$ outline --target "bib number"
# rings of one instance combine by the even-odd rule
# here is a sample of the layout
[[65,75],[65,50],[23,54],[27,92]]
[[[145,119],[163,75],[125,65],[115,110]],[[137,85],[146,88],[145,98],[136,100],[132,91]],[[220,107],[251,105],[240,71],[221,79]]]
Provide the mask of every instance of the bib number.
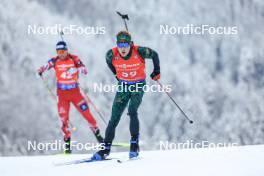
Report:
[[132,71],[130,72],[126,73],[128,72],[122,72],[122,76],[126,78],[130,76],[131,77],[135,77],[137,73],[136,71]]
[[59,76],[64,79],[69,79],[73,78],[72,75],[67,73],[68,72],[64,72]]

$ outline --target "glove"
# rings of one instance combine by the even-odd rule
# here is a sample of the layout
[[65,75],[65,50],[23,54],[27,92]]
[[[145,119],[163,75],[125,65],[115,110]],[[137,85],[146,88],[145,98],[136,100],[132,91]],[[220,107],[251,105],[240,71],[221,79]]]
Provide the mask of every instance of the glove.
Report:
[[37,71],[40,77],[41,75],[42,77],[43,72],[46,70],[45,67],[46,66],[41,66],[43,67],[40,67]]
[[79,68],[79,72],[85,75],[89,74],[88,73],[87,69],[85,68],[87,67],[82,66],[84,67],[81,67]]
[[160,79],[160,71],[155,71],[155,70],[151,73],[150,78],[151,76],[152,80],[156,81]]

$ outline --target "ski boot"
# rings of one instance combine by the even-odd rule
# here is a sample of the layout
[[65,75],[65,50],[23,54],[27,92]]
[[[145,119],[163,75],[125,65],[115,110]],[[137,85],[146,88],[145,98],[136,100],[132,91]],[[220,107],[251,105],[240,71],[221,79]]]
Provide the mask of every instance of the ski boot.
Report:
[[94,134],[96,138],[99,143],[103,143],[104,142],[104,138],[101,136],[100,131],[98,127],[91,127],[91,129]]
[[110,153],[112,143],[111,145],[111,143],[107,143],[103,142],[102,145],[102,149],[97,152],[93,155],[91,159],[94,160],[98,161],[106,159],[106,158]]
[[131,159],[137,157],[139,154],[139,135],[134,135],[133,137],[132,135],[130,142],[130,146],[129,159]]
[[70,137],[66,139],[64,139],[65,145],[64,154],[71,154],[72,150],[71,152],[71,138]]

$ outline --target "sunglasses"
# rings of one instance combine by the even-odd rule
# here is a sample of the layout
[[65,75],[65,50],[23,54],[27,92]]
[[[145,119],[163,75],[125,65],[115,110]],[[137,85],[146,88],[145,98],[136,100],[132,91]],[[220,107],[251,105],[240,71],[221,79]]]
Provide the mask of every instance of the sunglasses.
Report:
[[56,50],[57,52],[57,54],[62,54],[66,53],[66,50]]
[[121,43],[117,43],[117,47],[120,48],[128,48],[130,46],[129,43],[125,42],[119,42]]

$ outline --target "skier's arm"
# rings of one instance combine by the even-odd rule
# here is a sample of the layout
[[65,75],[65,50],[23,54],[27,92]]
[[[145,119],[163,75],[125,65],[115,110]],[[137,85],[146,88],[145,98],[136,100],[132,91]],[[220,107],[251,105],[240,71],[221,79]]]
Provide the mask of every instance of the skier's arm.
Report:
[[114,75],[116,75],[116,71],[115,68],[112,63],[113,55],[113,54],[112,50],[109,50],[106,54],[106,62],[108,66]]
[[88,72],[86,67],[83,63],[78,56],[72,56],[71,54],[71,56],[74,60],[75,65],[79,72],[85,75],[87,75]]
[[138,52],[142,58],[147,59],[147,58],[152,59],[154,67],[154,69],[151,75],[151,78],[155,80],[158,80],[160,77],[160,64],[159,57],[157,52],[147,47],[138,47]]
[[77,68],[84,67],[85,67],[85,66],[79,57],[75,55],[73,57],[71,54],[71,56],[74,60],[74,62]]
[[55,63],[54,65],[55,61],[55,58],[51,58],[46,64],[42,66],[38,69],[38,73],[40,76],[46,71],[54,67]]

